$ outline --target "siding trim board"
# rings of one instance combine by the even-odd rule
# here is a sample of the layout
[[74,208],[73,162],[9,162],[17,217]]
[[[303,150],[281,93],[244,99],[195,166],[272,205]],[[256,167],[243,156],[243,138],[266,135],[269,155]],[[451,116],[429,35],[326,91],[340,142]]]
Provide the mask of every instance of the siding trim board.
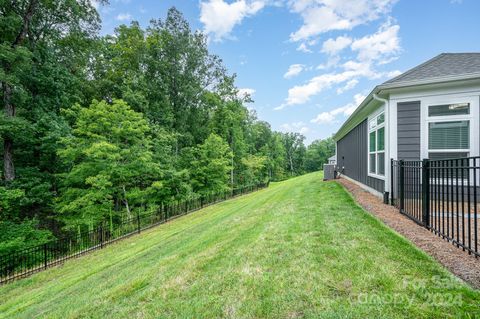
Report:
[[337,165],[341,174],[346,176],[377,191],[379,195],[383,194],[385,188],[385,184],[384,180],[368,176],[368,119],[365,119],[337,142]]

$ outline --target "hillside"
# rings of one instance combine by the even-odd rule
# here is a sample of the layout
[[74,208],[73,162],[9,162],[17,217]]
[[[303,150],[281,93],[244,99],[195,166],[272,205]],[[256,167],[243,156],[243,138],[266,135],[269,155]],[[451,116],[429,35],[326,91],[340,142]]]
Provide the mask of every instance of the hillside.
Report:
[[338,184],[322,182],[322,174],[314,173],[271,185],[268,189],[214,205],[137,235],[101,250],[22,280],[0,287],[0,318],[215,318],[219,317],[240,318],[317,318],[350,317],[354,318],[437,317],[480,313],[478,302],[480,295],[449,274],[437,263],[362,210]]

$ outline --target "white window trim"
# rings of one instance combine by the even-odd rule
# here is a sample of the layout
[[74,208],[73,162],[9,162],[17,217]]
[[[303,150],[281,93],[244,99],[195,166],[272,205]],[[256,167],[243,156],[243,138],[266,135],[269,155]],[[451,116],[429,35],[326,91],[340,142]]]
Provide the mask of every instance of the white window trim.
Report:
[[[421,99],[421,158],[429,158],[429,152],[467,152],[469,157],[478,156],[480,144],[479,123],[480,112],[479,107],[479,95],[449,95],[447,96],[438,96],[425,98]],[[470,129],[469,136],[470,149],[453,149],[429,150],[429,123],[435,122],[464,121],[466,120],[470,120],[469,129]],[[457,103],[470,103],[470,110],[469,114],[462,115],[440,116],[428,116],[428,105],[456,104]],[[453,185],[454,181],[452,179],[448,179],[445,185]],[[473,172],[471,172],[470,180],[473,178]],[[432,184],[437,184],[437,183],[431,180]],[[478,175],[476,179],[480,178]]]
[[[367,176],[382,180],[386,180],[385,172],[383,176],[375,173],[370,173],[370,154],[376,153],[375,159],[376,163],[376,171],[378,168],[378,158],[377,153],[384,153],[384,159],[386,164],[386,156],[387,152],[386,152],[388,140],[386,134],[386,123],[388,119],[385,115],[385,110],[383,105],[370,115],[367,120]],[[379,131],[377,130],[383,127],[384,129],[384,150],[379,152],[378,151],[370,152],[370,133],[373,131]],[[382,112],[384,115],[384,121],[381,125],[376,125],[374,129],[370,129],[370,121],[377,118]],[[387,165],[384,165],[385,171],[387,170]],[[378,143],[377,137],[377,133],[375,142]]]
[[[427,111],[426,126],[427,124],[426,131],[427,136],[426,145],[427,153],[425,158],[429,158],[429,153],[438,153],[461,152],[465,152],[469,154],[466,156],[471,156],[472,152],[473,134],[472,126],[474,118],[472,116],[472,108],[470,103],[470,113],[468,114],[447,116],[428,116],[428,109]],[[429,149],[429,123],[455,122],[459,122],[460,121],[469,121],[469,149]]]
[[[479,96],[457,96],[459,95],[439,96],[425,98],[421,99],[421,158],[428,158],[429,152],[468,152],[470,156],[478,156],[479,154],[479,112]],[[453,149],[429,150],[429,123],[434,122],[464,121],[469,120],[469,143],[470,149]],[[440,116],[428,116],[428,109],[430,105],[456,104],[457,103],[470,103],[470,110],[469,114],[462,115]]]

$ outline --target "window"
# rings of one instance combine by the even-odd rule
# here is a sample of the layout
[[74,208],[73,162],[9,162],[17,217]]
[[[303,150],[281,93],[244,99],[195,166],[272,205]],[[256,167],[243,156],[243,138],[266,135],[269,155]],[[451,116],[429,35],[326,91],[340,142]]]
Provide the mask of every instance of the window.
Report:
[[460,115],[469,114],[470,112],[469,103],[460,103],[456,104],[452,104],[436,105],[429,106],[429,116],[439,116]]
[[373,175],[384,176],[385,174],[385,115],[383,111],[370,119],[368,127],[369,127],[369,150],[368,148],[369,154],[368,160],[369,164],[369,174]]
[[444,159],[451,158],[466,157],[470,155],[470,132],[471,128],[470,117],[470,103],[458,103],[454,104],[432,105],[428,106],[428,118],[427,122],[428,136],[428,157],[431,159]]

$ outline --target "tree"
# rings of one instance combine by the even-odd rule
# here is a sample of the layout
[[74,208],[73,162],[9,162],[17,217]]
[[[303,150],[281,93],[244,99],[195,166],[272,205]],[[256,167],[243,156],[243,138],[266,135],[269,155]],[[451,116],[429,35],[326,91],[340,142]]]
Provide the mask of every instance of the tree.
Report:
[[231,160],[230,183],[233,188],[235,182],[239,182],[236,178],[240,169],[241,160],[245,154],[247,146],[245,139],[245,134],[248,117],[248,112],[239,100],[222,100],[220,95],[209,95],[214,106],[214,110],[211,122],[211,130],[223,138],[227,142],[233,153]]
[[38,230],[38,221],[34,220],[25,221],[20,223],[16,223],[9,221],[0,221],[0,255],[18,252],[18,251],[29,247],[47,242],[53,238],[52,233],[47,230]]
[[117,27],[115,35],[98,36],[99,16],[89,0],[0,0],[0,107],[4,109],[0,114],[0,151],[4,156],[0,171],[4,181],[0,188],[0,232],[7,234],[0,239],[11,249],[44,241],[51,234],[58,237],[71,230],[90,229],[107,218],[114,224],[137,213],[155,212],[162,203],[195,198],[199,195],[224,191],[266,179],[278,180],[304,172],[305,150],[302,137],[273,131],[268,123],[259,120],[245,105],[253,100],[247,95],[240,98],[235,75],[229,75],[219,56],[209,53],[205,34],[192,30],[178,9],[170,9],[165,20],[155,20],[145,29],[136,21]]
[[245,167],[244,181],[246,185],[251,185],[256,184],[260,182],[264,182],[267,176],[266,171],[267,156],[258,156],[250,154],[243,158],[242,159],[242,163]]
[[23,190],[19,189],[8,189],[4,187],[0,187],[0,254],[11,253],[20,249],[26,248],[32,245],[45,242],[53,237],[51,232],[45,229],[41,230],[38,230],[38,220],[35,219],[25,220],[22,215],[22,208],[28,200]]
[[305,170],[309,172],[321,170],[323,169],[323,164],[328,163],[328,158],[335,154],[335,143],[332,137],[322,140],[316,140],[311,143],[307,148],[305,160]]
[[287,166],[291,176],[297,175],[302,173],[305,153],[305,147],[303,143],[305,137],[299,133],[293,133],[289,132],[284,135],[284,145],[286,152]]
[[229,174],[231,166],[230,161],[232,154],[231,150],[227,143],[219,136],[213,133],[205,140],[206,141],[194,150],[195,158],[191,164],[191,170],[192,184],[194,191],[203,194],[222,192],[227,191],[229,189]]
[[118,212],[124,211],[127,218],[132,216],[132,204],[129,200],[129,192],[138,192],[144,190],[159,179],[159,170],[158,165],[152,161],[152,141],[148,134],[150,129],[142,114],[135,112],[124,102],[120,100],[114,100],[112,104],[102,101],[94,101],[87,109],[77,105],[75,110],[66,111],[72,113],[78,113],[71,135],[64,139],[65,148],[58,151],[61,158],[67,163],[71,163],[70,169],[60,176],[62,180],[59,199],[57,205],[61,218],[69,228],[86,226],[90,229],[111,214],[112,210]]
[[152,101],[161,101],[161,104],[154,104],[162,108],[162,111],[152,110],[155,114],[159,114],[162,118],[162,123],[179,133],[179,148],[192,146],[199,141],[194,134],[204,125],[202,120],[206,114],[202,98],[206,92],[216,90],[225,76],[225,69],[218,57],[208,52],[206,37],[200,32],[192,32],[188,23],[180,12],[175,8],[171,8],[168,12],[165,21],[156,20],[152,22],[147,30],[147,50],[148,54],[146,67],[148,83],[152,86]]
[[[23,121],[16,118],[22,114],[21,109],[28,103],[32,93],[28,86],[29,75],[36,63],[38,57],[41,62],[38,50],[44,43],[54,43],[73,36],[78,37],[88,37],[98,29],[99,16],[89,1],[79,1],[61,0],[53,2],[48,0],[22,0],[20,1],[2,1],[0,21],[0,63],[2,71],[0,75],[1,97],[4,113],[4,123],[13,126],[19,124],[23,125]],[[2,134],[3,142],[3,176],[6,181],[13,181],[15,177],[14,153],[15,133]]]
[[270,179],[276,181],[281,180],[285,178],[286,158],[286,151],[285,146],[283,142],[283,137],[282,133],[274,132],[268,145],[268,164],[269,175]]

